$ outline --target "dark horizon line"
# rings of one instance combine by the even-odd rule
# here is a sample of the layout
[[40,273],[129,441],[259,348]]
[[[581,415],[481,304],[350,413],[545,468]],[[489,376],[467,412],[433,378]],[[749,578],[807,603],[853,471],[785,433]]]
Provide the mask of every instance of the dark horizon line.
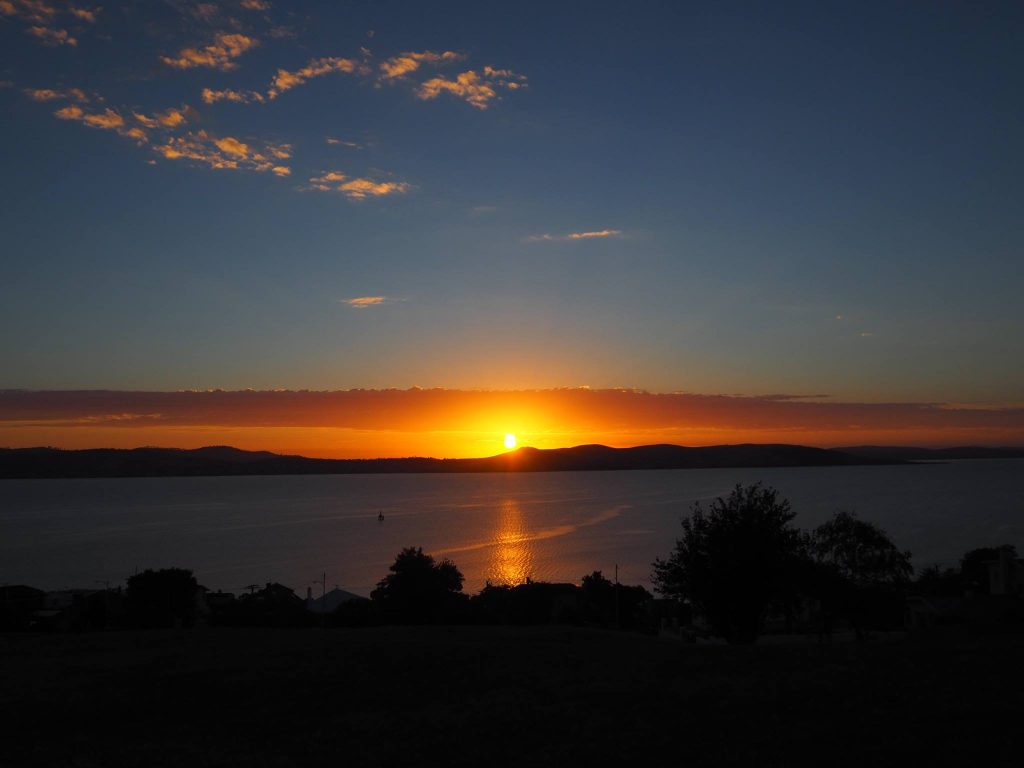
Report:
[[444,459],[421,457],[360,459],[326,459],[277,454],[267,451],[247,451],[227,446],[196,448],[73,449],[43,448],[0,449],[0,479],[276,475],[348,474],[411,474],[582,471],[889,465],[962,459],[1024,458],[1024,448],[991,448],[975,447],[938,449],[862,446],[838,450],[786,444],[747,444],[695,447],[666,444],[616,448],[592,444],[567,448],[543,449],[524,447],[484,458]]
[[595,449],[617,452],[656,448],[682,449],[691,451],[734,448],[761,447],[791,447],[841,453],[850,451],[893,452],[909,451],[935,453],[960,452],[1024,452],[1024,444],[990,445],[978,444],[928,445],[886,444],[872,443],[826,446],[797,443],[760,442],[739,442],[702,445],[688,445],[676,443],[645,443],[628,446],[613,446],[602,443],[588,443],[550,448],[540,448],[530,445],[522,445],[494,454],[469,457],[450,457],[421,455],[354,457],[329,457],[309,456],[297,453],[284,453],[269,449],[246,449],[223,443],[205,445],[191,448],[147,444],[130,447],[97,446],[86,448],[68,448],[50,445],[26,446],[20,447],[0,446],[0,452],[52,452],[66,454],[79,454],[93,452],[112,452],[159,451],[189,453],[219,450],[236,452],[240,454],[259,455],[320,461],[359,462],[423,460],[443,462],[491,460],[525,452],[547,453]]

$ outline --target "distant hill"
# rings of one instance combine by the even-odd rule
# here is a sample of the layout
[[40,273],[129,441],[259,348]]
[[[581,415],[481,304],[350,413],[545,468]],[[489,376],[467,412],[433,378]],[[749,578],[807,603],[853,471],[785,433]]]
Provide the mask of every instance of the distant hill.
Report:
[[875,455],[856,455],[848,452],[793,445],[749,444],[702,447],[655,445],[624,448],[590,445],[548,450],[524,448],[491,457],[474,459],[395,458],[391,459],[338,460],[245,451],[222,445],[189,450],[164,448],[64,450],[50,448],[0,449],[0,478],[63,478],[252,475],[399,473],[533,472],[748,467],[833,466],[889,463],[902,463],[905,459]]
[[874,446],[855,446],[833,449],[844,453],[862,458],[887,459],[898,459],[904,461],[944,461],[970,459],[1024,458],[1024,447],[990,447],[970,446],[935,449],[912,447]]

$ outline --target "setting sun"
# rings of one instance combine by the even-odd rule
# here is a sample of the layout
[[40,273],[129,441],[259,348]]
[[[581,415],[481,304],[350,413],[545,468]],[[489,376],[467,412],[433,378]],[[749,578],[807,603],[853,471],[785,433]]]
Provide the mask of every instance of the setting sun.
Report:
[[504,445],[506,449],[511,449],[515,448],[517,443],[516,436],[508,432],[504,437]]

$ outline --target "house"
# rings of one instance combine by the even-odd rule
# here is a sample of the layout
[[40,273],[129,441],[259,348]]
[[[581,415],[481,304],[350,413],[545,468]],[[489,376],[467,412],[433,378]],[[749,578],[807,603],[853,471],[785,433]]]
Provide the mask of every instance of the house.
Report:
[[33,612],[42,609],[45,603],[45,592],[25,585],[3,585],[0,589],[0,629],[22,629],[28,626]]
[[1015,557],[1014,549],[1008,548],[1000,548],[997,559],[988,562],[989,594],[996,596],[1012,596],[1019,597],[1024,596],[1024,559]]
[[30,628],[52,631],[74,631],[115,628],[125,624],[127,613],[126,598],[120,589],[67,589],[46,593],[41,608],[33,612]]
[[307,587],[306,606],[307,610],[317,614],[332,613],[340,606],[355,600],[365,600],[360,596],[336,587],[320,597],[314,598],[312,594],[312,588]]

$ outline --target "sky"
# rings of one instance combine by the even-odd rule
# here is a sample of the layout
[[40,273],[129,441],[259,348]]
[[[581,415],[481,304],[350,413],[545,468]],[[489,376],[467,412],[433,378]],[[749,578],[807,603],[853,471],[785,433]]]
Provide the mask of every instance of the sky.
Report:
[[[0,0],[0,445],[69,447],[222,444],[323,455],[480,455],[499,452],[505,431],[532,445],[746,442],[1024,444],[1024,210],[1024,8],[1017,3],[927,3],[431,2],[77,2]],[[205,405],[180,406],[189,392]]]

